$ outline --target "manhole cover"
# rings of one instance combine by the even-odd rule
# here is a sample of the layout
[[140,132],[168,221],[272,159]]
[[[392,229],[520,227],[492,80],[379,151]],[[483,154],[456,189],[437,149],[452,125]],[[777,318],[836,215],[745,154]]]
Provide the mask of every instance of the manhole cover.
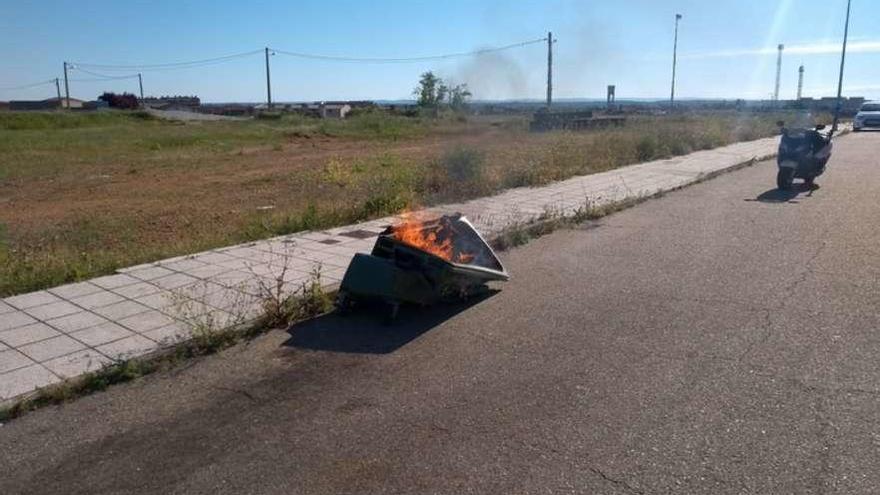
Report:
[[341,242],[341,241],[329,238],[324,240],[318,241],[318,242],[323,244],[330,245],[336,244]]

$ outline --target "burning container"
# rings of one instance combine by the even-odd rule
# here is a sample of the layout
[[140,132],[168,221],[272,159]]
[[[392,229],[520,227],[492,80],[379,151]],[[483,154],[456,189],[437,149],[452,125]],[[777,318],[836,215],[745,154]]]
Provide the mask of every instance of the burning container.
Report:
[[427,305],[446,300],[462,299],[485,291],[488,281],[507,281],[510,277],[494,252],[466,218],[460,215],[452,215],[424,221],[410,220],[388,228],[379,235],[370,255],[357,253],[351,262],[343,278],[337,298],[338,310],[345,311],[359,301],[380,301],[389,305],[392,319],[396,316],[400,303]]

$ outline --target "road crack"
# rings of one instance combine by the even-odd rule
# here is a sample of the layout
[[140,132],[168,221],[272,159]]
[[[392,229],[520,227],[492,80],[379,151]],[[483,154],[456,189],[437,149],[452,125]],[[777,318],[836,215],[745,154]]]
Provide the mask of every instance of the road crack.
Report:
[[622,487],[628,491],[634,493],[641,495],[645,495],[644,491],[634,487],[625,481],[610,477],[605,472],[598,468],[593,466],[587,466],[591,471],[598,475],[605,480],[611,483]]

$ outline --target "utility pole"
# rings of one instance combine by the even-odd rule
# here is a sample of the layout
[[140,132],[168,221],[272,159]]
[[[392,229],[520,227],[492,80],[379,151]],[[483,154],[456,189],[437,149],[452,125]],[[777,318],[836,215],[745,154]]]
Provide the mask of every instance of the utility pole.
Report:
[[59,108],[61,105],[61,98],[60,85],[59,78],[55,78],[55,82],[57,98],[59,103]]
[[270,110],[272,109],[271,86],[270,77],[269,54],[269,49],[267,46],[265,49],[266,81],[267,89],[267,109]]
[[773,98],[774,102],[779,100],[779,96],[781,75],[782,56],[784,48],[784,44],[778,44],[778,54],[777,63],[776,78],[774,94]]
[[682,14],[676,14],[675,17],[674,44],[673,54],[672,73],[671,91],[670,102],[670,111],[674,108],[675,88],[676,69],[677,55],[677,42],[678,34],[679,22],[682,18]]
[[65,60],[63,63],[63,72],[64,76],[65,88],[66,108],[70,109],[70,95],[69,91],[68,72],[68,64]]
[[831,131],[829,133],[829,140],[837,128],[842,105],[842,87],[847,43],[848,33],[848,29],[850,17],[851,0],[848,0],[843,44],[840,65],[839,78],[837,96],[837,102],[832,127]]
[[553,39],[552,32],[548,32],[547,42],[548,42],[547,74],[547,86],[546,105],[548,109],[551,107],[552,101],[552,49]]
[[140,94],[141,106],[143,106],[144,94],[143,92],[142,75],[141,73],[138,73],[138,77]]
[[804,79],[804,66],[800,64],[799,71],[798,69],[799,74],[797,92],[797,97],[796,97],[798,101],[801,100],[802,96],[803,83]]

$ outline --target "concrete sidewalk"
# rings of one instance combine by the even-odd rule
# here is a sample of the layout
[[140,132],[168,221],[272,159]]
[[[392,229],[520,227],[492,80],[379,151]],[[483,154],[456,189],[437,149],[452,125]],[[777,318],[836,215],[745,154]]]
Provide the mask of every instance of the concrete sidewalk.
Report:
[[[330,288],[338,284],[353,254],[370,251],[378,233],[399,218],[390,217],[318,232],[306,232],[204,252],[123,269],[116,274],[36,292],[18,295],[0,301],[0,404],[12,402],[39,388],[98,369],[115,361],[148,354],[190,338],[194,329],[210,327],[217,329],[253,320],[261,313],[260,284],[274,284],[279,276],[286,282],[285,290],[292,293],[319,268],[323,284]],[[675,189],[754,160],[773,156],[779,139],[774,137],[698,152],[685,156],[635,165],[593,175],[575,177],[543,187],[511,189],[495,196],[428,209],[432,214],[463,212],[488,239],[510,227],[533,221],[545,213],[572,214],[586,204],[601,205]]]

